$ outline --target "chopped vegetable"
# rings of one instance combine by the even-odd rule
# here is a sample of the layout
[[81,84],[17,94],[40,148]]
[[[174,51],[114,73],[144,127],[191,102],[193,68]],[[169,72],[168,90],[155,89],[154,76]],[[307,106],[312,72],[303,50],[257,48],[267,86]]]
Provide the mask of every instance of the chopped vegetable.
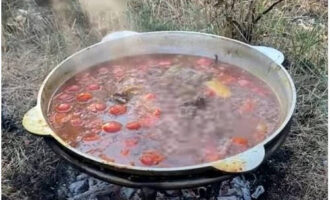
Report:
[[257,142],[260,142],[264,140],[266,136],[268,130],[267,126],[264,122],[260,122],[257,124],[256,131],[254,134],[255,135],[253,135]]
[[93,112],[102,111],[106,109],[106,105],[103,103],[94,103],[90,105],[86,108],[89,110]]
[[213,60],[205,58],[201,58],[196,61],[196,62],[198,65],[207,66],[212,64],[213,62]]
[[130,153],[130,150],[126,148],[125,148],[121,150],[121,155],[126,156]]
[[104,154],[101,154],[99,157],[106,161],[111,162],[115,162],[115,159],[111,158]]
[[73,100],[74,98],[74,96],[69,94],[63,93],[60,94],[55,98],[62,101],[69,102]]
[[110,106],[109,113],[110,113],[114,115],[120,115],[126,113],[127,109],[125,105],[117,104],[119,105],[115,105],[111,107]]
[[62,103],[63,104],[58,104],[60,105],[56,106],[56,111],[59,112],[69,112],[71,110],[72,106],[70,104]]
[[126,124],[126,128],[132,130],[137,130],[141,128],[141,126],[140,122],[130,122]]
[[221,96],[219,97],[227,98],[231,96],[231,92],[230,89],[219,81],[215,79],[214,79],[210,81],[208,81],[207,80],[206,85],[210,90],[214,91],[216,95]]
[[151,93],[149,93],[145,95],[144,98],[146,100],[151,100],[155,99],[156,95],[155,97],[155,94]]
[[129,138],[125,140],[125,146],[128,147],[133,147],[137,145],[139,141],[139,139],[135,137],[131,137],[133,138]]
[[90,84],[87,88],[87,89],[92,91],[95,90],[99,90],[101,88],[100,85],[96,84]]
[[240,137],[233,137],[232,140],[233,143],[237,145],[248,146],[248,140],[244,138]]
[[160,164],[159,163],[164,160],[164,156],[158,152],[156,151],[150,150],[152,151],[147,151],[143,152],[140,158],[141,163],[143,163],[143,164],[148,166]]
[[122,126],[119,122],[114,121],[110,121],[112,122],[109,122],[103,125],[102,128],[105,132],[112,133],[114,133],[120,131]]
[[109,71],[107,68],[103,67],[102,67],[98,69],[98,73],[103,75],[108,73]]
[[73,118],[73,120],[72,118],[70,122],[71,124],[71,125],[75,127],[79,127],[83,125],[83,120],[82,120],[79,118]]
[[100,139],[100,136],[98,134],[94,133],[92,133],[85,135],[82,139],[83,141],[88,142],[92,141],[96,141]]
[[68,93],[72,93],[76,92],[80,90],[80,87],[77,85],[72,85],[68,87],[64,90]]
[[250,99],[246,99],[243,103],[239,108],[239,113],[242,114],[246,113],[251,112],[254,110],[256,103],[254,100]]
[[155,109],[153,113],[153,115],[159,117],[161,114],[161,110],[159,109]]
[[80,102],[86,102],[92,98],[92,95],[90,93],[84,92],[86,93],[81,93],[77,95],[77,100]]

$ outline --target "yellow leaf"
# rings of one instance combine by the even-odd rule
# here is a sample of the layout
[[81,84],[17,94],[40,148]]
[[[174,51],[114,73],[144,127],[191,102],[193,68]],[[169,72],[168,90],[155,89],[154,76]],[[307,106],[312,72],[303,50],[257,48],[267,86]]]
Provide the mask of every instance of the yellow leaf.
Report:
[[208,81],[206,82],[206,86],[210,89],[216,93],[216,95],[221,96],[219,97],[227,98],[231,96],[231,92],[229,88],[220,82],[220,81],[214,79],[210,81]]

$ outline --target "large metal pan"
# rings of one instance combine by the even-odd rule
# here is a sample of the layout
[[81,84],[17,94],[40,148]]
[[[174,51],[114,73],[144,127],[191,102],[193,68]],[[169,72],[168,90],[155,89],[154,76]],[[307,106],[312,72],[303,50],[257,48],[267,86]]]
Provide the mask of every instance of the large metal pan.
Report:
[[[37,135],[53,137],[62,145],[70,151],[85,160],[96,165],[102,165],[113,170],[135,174],[152,175],[172,175],[198,173],[206,170],[215,169],[227,173],[247,172],[252,170],[259,166],[264,160],[266,155],[264,147],[280,134],[285,134],[284,129],[288,127],[288,123],[292,117],[296,101],[296,92],[293,81],[288,73],[283,66],[268,57],[252,46],[235,40],[214,35],[194,32],[170,31],[163,32],[152,32],[135,34],[125,37],[99,43],[88,47],[74,54],[66,59],[53,69],[46,78],[40,88],[37,101],[37,105],[26,113],[23,119],[23,126],[30,132]],[[122,57],[144,54],[158,54],[160,53],[181,54],[203,56],[213,58],[216,54],[220,60],[241,67],[265,81],[270,86],[277,96],[280,102],[281,113],[280,114],[280,125],[271,135],[262,142],[246,151],[231,157],[213,162],[183,167],[162,168],[131,166],[105,161],[99,158],[79,151],[65,143],[52,129],[47,121],[47,110],[52,96],[58,87],[78,72],[85,70],[85,69],[103,62]]]

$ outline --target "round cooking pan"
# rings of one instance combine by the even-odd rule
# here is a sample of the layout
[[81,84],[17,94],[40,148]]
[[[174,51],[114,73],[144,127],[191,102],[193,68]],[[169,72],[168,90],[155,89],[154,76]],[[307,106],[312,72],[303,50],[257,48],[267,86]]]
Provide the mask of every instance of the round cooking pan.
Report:
[[[37,105],[27,112],[23,119],[23,126],[31,133],[42,136],[52,137],[60,144],[68,150],[90,163],[122,172],[145,175],[178,175],[204,172],[206,170],[218,170],[225,173],[234,173],[251,171],[259,166],[265,158],[265,145],[270,144],[273,139],[284,133],[285,128],[288,128],[289,122],[293,114],[296,101],[296,92],[293,81],[284,67],[256,49],[249,45],[232,39],[204,33],[175,31],[165,31],[163,32],[152,32],[135,34],[124,37],[102,42],[88,47],[70,56],[53,69],[46,78],[41,86],[38,94]],[[149,167],[132,166],[106,161],[79,151],[72,147],[62,140],[50,126],[47,119],[47,112],[50,100],[56,89],[75,74],[95,65],[111,60],[129,56],[142,55],[144,54],[180,54],[202,56],[213,58],[217,55],[220,61],[235,65],[244,69],[266,82],[274,92],[279,100],[280,104],[280,122],[278,128],[263,141],[257,145],[241,153],[218,161],[182,167],[161,168]]]

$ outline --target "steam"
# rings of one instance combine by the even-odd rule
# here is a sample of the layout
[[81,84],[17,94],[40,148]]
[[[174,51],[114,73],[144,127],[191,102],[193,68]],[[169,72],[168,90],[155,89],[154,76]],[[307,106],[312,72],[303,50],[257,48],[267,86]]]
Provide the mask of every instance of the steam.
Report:
[[127,27],[128,22],[125,13],[127,10],[127,0],[79,0],[80,6],[87,16],[92,29],[99,31],[103,36],[115,28],[115,29],[119,30]]

